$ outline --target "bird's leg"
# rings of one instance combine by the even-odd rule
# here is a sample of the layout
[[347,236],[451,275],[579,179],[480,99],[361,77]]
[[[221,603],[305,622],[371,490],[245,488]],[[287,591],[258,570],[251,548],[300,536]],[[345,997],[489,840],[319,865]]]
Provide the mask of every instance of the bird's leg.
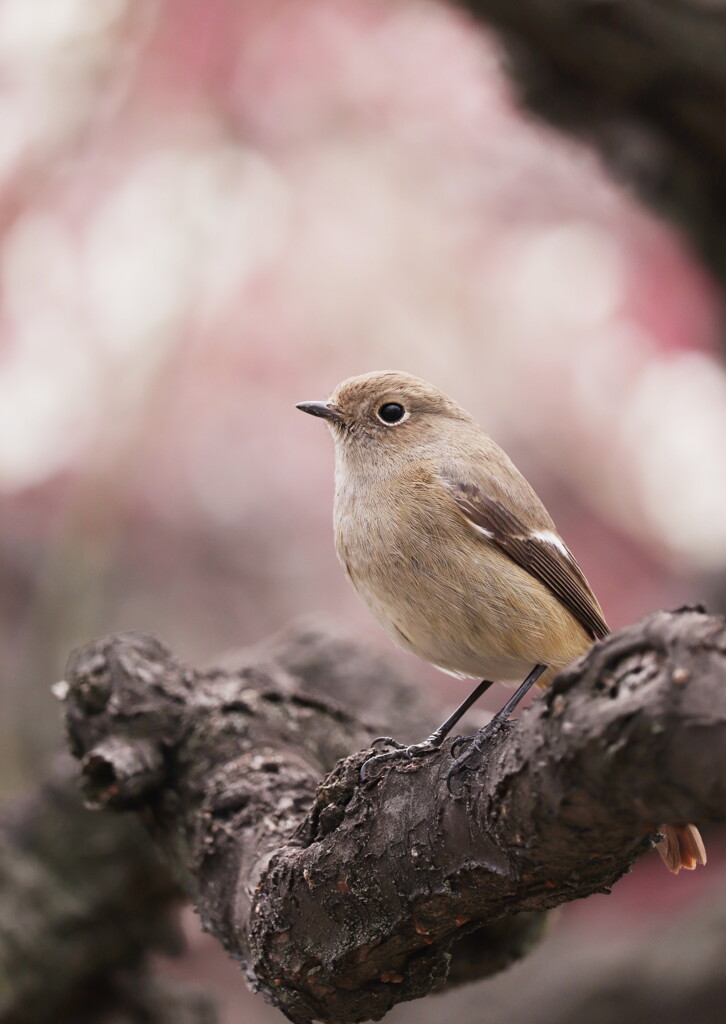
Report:
[[370,778],[372,768],[397,758],[403,757],[409,760],[420,757],[437,749],[445,738],[466,712],[486,691],[493,683],[484,679],[441,725],[426,739],[420,743],[412,745],[406,745],[388,736],[379,737],[372,741],[372,745],[383,744],[393,746],[395,750],[372,756],[362,765],[360,773],[363,780]]
[[[500,729],[524,697],[546,669],[547,665],[537,664],[525,680],[501,709],[475,736],[463,754],[455,758],[449,769],[446,777],[448,785],[453,776],[457,774],[484,749],[486,745]],[[466,742],[463,738],[455,743]]]

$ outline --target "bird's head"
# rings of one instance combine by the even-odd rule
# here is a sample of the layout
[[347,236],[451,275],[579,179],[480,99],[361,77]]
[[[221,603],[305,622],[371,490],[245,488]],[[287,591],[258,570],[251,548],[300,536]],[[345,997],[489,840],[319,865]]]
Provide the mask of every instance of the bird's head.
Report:
[[472,422],[469,415],[453,400],[426,381],[400,371],[377,371],[347,379],[339,384],[327,401],[303,402],[297,405],[298,409],[326,420],[332,431],[339,452],[352,455],[356,452],[376,450],[379,457],[390,456],[411,457],[412,453],[446,433],[446,425],[454,421]]

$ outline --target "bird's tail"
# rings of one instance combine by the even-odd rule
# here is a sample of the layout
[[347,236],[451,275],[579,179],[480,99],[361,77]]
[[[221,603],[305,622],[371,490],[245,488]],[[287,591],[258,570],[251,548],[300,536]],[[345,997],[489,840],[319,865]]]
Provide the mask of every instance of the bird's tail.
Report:
[[686,825],[663,825],[658,828],[664,837],[657,845],[658,851],[670,871],[676,874],[682,868],[689,870],[695,869],[698,864],[705,865],[707,861],[706,849],[698,829],[692,824]]

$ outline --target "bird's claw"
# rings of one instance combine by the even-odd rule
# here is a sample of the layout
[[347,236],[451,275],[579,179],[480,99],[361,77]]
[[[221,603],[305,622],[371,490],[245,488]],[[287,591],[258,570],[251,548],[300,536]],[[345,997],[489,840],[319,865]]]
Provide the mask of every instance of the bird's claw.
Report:
[[470,757],[471,747],[466,752],[454,761],[450,766],[445,777],[445,784],[450,795],[454,795],[452,787],[453,780],[466,772],[471,772],[475,770],[476,765],[469,762],[474,760]]
[[392,760],[407,756],[405,747],[401,745],[394,750],[371,756],[363,763],[360,769],[360,777],[362,781],[368,781],[378,773],[372,770]]
[[456,759],[461,748],[468,743],[472,743],[474,740],[474,736],[458,736],[451,742],[450,753],[452,758]]
[[370,745],[374,747],[380,744],[381,745],[391,746],[397,750],[404,750],[408,745],[401,743],[392,737],[388,736],[379,736],[371,741]]
[[[501,721],[493,720],[473,737],[459,737],[452,743],[451,752],[454,759],[449,768],[446,775],[446,782],[447,790],[452,793],[452,779],[464,771],[468,772],[475,771],[481,762],[484,749],[501,730],[505,723]],[[470,741],[465,751],[457,756],[458,750],[466,741]]]
[[366,760],[361,767],[360,772],[361,780],[368,781],[372,776],[371,769],[394,760],[403,759],[408,763],[417,758],[422,757],[437,750],[441,743],[434,743],[429,739],[417,744],[405,745],[389,737],[380,737],[371,744],[384,741],[396,749],[375,755]]

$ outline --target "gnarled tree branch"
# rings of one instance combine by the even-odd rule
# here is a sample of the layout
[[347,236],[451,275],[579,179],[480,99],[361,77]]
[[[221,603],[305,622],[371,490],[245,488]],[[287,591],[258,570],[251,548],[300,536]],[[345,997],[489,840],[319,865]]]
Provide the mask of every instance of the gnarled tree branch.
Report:
[[[569,900],[606,890],[649,848],[659,823],[726,819],[726,622],[694,610],[657,614],[602,641],[570,668],[491,745],[485,763],[458,783],[453,798],[445,786],[449,747],[412,765],[387,768],[374,782],[360,783],[359,770],[372,732],[343,708],[300,689],[279,664],[257,664],[237,672],[193,672],[151,637],[125,635],[94,642],[73,655],[68,667],[67,723],[73,751],[81,761],[86,794],[99,806],[137,809],[180,871],[205,923],[243,964],[251,980],[293,1020],[358,1021],[380,1017],[393,1005],[443,986],[451,964],[453,977],[485,976],[527,950],[542,923],[538,913]],[[321,783],[319,776],[341,758]]]

